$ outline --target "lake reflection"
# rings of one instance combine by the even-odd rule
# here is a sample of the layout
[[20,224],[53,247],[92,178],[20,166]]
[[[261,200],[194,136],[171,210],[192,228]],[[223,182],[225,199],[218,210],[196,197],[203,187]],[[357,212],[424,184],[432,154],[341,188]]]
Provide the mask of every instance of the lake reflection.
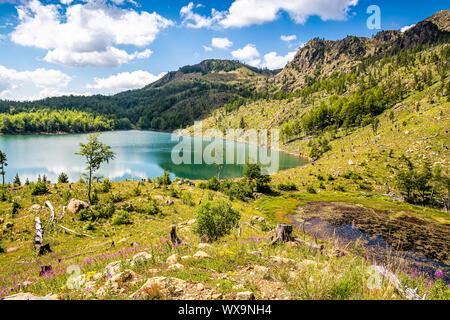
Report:
[[[96,174],[117,181],[122,181],[128,179],[142,179],[160,177],[164,170],[168,171],[175,177],[190,179],[208,179],[218,174],[218,168],[214,165],[200,164],[202,165],[186,164],[176,165],[172,162],[171,155],[172,150],[178,142],[171,140],[171,134],[148,131],[118,131],[102,133],[100,139],[103,143],[110,145],[116,154],[116,159],[104,165],[101,171]],[[75,154],[79,149],[79,143],[87,141],[87,134],[65,135],[0,136],[0,149],[8,155],[8,166],[6,170],[6,180],[11,183],[16,173],[18,173],[23,183],[27,178],[31,181],[37,180],[38,175],[46,175],[52,182],[56,182],[58,175],[62,172],[67,173],[71,181],[78,181],[86,165],[81,157]],[[282,170],[304,165],[306,160],[287,154],[279,152],[279,169]],[[225,165],[222,171],[222,178],[234,178],[243,176],[243,165]],[[256,148],[240,143],[232,143],[236,154],[246,152],[248,158],[249,148]],[[209,145],[209,141],[202,141],[203,146]],[[224,143],[226,147],[230,147],[228,143]]]

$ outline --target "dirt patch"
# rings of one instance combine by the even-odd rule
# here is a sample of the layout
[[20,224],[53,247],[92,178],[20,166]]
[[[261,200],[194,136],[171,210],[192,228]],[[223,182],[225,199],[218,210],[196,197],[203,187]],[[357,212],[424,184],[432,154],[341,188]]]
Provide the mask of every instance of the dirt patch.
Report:
[[330,225],[340,227],[340,226],[351,225],[355,228],[360,230],[368,235],[382,238],[394,249],[398,251],[412,251],[423,254],[428,258],[446,264],[450,264],[450,227],[433,222],[430,222],[413,216],[405,215],[398,216],[391,212],[368,208],[358,205],[343,203],[315,202],[307,202],[307,204],[298,208],[298,217],[304,220],[321,219],[327,221]]

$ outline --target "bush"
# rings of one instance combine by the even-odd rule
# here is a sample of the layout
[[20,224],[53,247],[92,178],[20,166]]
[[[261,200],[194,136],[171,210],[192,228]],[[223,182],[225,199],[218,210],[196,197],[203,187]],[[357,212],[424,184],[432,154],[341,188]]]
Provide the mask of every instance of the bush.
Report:
[[234,182],[227,181],[222,183],[221,187],[221,191],[229,197],[232,202],[235,199],[242,200],[240,201],[245,201],[250,198],[253,198],[253,190],[251,186],[249,184],[242,181]]
[[297,191],[298,189],[296,185],[292,182],[290,182],[286,184],[279,184],[277,188],[281,191]]
[[127,225],[132,223],[130,214],[127,211],[123,210],[119,210],[113,215],[111,223],[113,225]]
[[179,194],[175,188],[171,187],[169,190],[169,196],[175,198],[179,199],[178,198],[180,197]]
[[172,181],[171,183],[170,174],[166,171],[164,171],[164,173],[162,177],[159,177],[155,178],[155,184],[166,186],[171,185]]
[[194,206],[195,204],[194,200],[193,199],[192,194],[189,192],[184,192],[182,195],[181,200],[183,204],[190,206]]
[[133,189],[133,193],[132,191],[133,196],[137,196],[136,197],[141,195],[142,193],[140,187],[139,189],[139,185],[138,185]]
[[110,202],[109,204],[103,205],[95,206],[82,210],[78,213],[78,219],[81,221],[89,221],[93,222],[97,221],[101,219],[105,219],[105,220],[109,219],[113,216],[115,212],[115,208],[114,204]]
[[67,174],[65,173],[61,173],[58,177],[58,183],[62,184],[69,183],[69,179]]
[[309,185],[306,189],[307,192],[312,194],[316,194],[317,193],[315,189],[313,188],[315,187],[310,186]]
[[109,179],[107,178],[105,178],[102,182],[101,187],[101,191],[105,193],[107,193],[111,190],[112,186],[112,185]]
[[159,205],[157,201],[153,199],[151,199],[148,204],[146,204],[142,210],[140,210],[141,212],[146,214],[149,215],[156,215],[160,213],[161,211],[159,207]]
[[15,187],[19,187],[21,186],[21,182],[18,174],[16,174],[16,175],[13,182],[13,186]]
[[196,222],[193,227],[193,232],[200,236],[206,236],[210,240],[216,240],[220,237],[222,237],[230,233],[233,228],[237,227],[240,219],[240,213],[232,208],[231,202],[222,199],[218,200],[210,201],[200,205],[194,212]]
[[12,205],[11,212],[11,216],[14,216],[18,214],[19,213],[20,205],[16,200],[13,200]]
[[124,197],[120,194],[110,194],[109,197],[109,201],[113,203],[118,203],[123,201],[124,199]]
[[0,254],[5,253],[6,253],[6,251],[1,240],[0,241]]
[[45,182],[44,181],[39,179],[37,183],[29,185],[31,186],[31,195],[35,196],[44,195],[48,193],[48,188]]

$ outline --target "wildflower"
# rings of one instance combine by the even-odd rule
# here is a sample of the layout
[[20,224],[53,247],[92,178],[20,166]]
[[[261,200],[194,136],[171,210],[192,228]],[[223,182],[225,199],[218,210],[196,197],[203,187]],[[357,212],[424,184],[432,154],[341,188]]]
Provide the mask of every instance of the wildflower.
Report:
[[435,277],[439,279],[444,278],[444,274],[443,274],[442,270],[438,269],[437,271],[436,269],[435,276]]

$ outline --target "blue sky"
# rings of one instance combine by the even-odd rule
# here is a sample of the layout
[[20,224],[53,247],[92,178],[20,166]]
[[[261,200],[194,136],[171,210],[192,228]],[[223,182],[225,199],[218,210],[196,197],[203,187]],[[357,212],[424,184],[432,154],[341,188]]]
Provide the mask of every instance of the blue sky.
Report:
[[[188,64],[194,64],[208,58],[236,59],[258,67],[273,69],[283,67],[294,55],[301,45],[316,37],[335,40],[351,35],[371,37],[381,30],[394,29],[398,30],[422,20],[440,10],[447,9],[446,1],[434,0],[423,1],[353,0],[203,0],[196,1],[182,0],[153,1],[129,0],[62,0],[58,1],[32,0],[0,0],[0,99],[21,100],[68,94],[111,94],[129,89],[139,88],[161,77],[164,73]],[[366,9],[372,5],[377,5],[381,11],[381,29],[369,29],[366,23],[370,15]]]

